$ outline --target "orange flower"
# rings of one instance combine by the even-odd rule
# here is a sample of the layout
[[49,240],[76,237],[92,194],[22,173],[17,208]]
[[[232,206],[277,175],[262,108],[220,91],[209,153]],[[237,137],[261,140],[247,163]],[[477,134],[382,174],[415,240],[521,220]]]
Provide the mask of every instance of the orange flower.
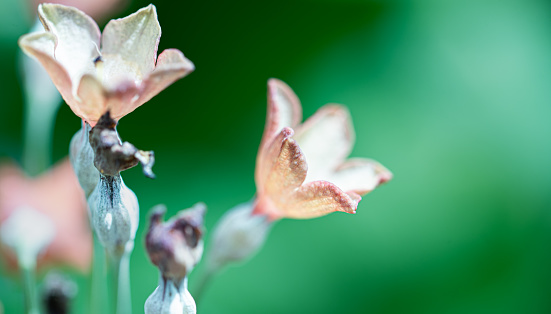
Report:
[[[0,166],[0,226],[17,210],[21,208],[31,208],[50,218],[55,227],[55,235],[52,242],[38,258],[38,267],[59,264],[71,266],[84,272],[89,269],[92,253],[92,238],[89,226],[86,207],[83,192],[78,183],[69,161],[65,159],[57,164],[49,171],[37,178],[29,178],[15,165],[7,164]],[[11,264],[15,264],[15,256],[11,250],[2,247],[1,253],[8,258]]]

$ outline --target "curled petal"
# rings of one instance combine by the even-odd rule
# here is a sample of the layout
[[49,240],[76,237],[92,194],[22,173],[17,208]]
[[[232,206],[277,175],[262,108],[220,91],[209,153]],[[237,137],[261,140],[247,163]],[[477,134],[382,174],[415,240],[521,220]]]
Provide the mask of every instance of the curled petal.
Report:
[[81,11],[75,8],[56,4],[41,4],[38,9],[40,18],[46,30],[55,36],[55,50],[54,57],[67,71],[72,82],[72,88],[74,93],[81,78],[84,74],[95,74],[95,69],[93,61],[99,54],[98,50],[100,37],[100,32],[96,23],[88,16]]
[[268,143],[281,131],[283,127],[288,127],[293,128],[302,120],[302,108],[299,99],[288,85],[277,79],[270,79],[268,82],[268,105],[265,129],[263,134],[262,141],[260,148],[261,150]]
[[82,115],[73,96],[71,79],[67,70],[54,58],[54,50],[56,38],[52,33],[32,33],[22,36],[19,40],[19,45],[25,53],[35,58],[40,62],[47,72],[52,80],[52,81],[64,99],[76,115],[82,117]]
[[392,178],[392,173],[378,162],[368,159],[355,158],[349,160],[340,166],[330,177],[330,181],[346,192],[353,192],[362,195],[374,190],[377,186],[386,182]]
[[301,185],[306,177],[308,166],[299,146],[293,139],[287,138],[283,142],[279,156],[272,167],[265,183],[265,191],[279,202],[278,197],[286,198],[288,193]]
[[337,105],[326,105],[319,110],[303,124],[296,129],[296,133],[294,137],[299,144],[306,157],[311,170],[308,174],[306,182],[310,182],[323,179],[327,181],[327,175],[338,167],[350,153],[354,142],[354,132],[349,112],[345,107]]
[[282,216],[289,218],[304,219],[319,217],[336,211],[340,211],[354,214],[361,197],[356,196],[352,197],[333,184],[325,181],[316,181],[302,185],[291,197],[286,206],[281,207],[282,211]]
[[293,136],[294,132],[291,128],[284,127],[278,135],[266,146],[264,150],[260,150],[257,156],[257,161],[255,172],[255,178],[258,189],[262,189],[267,178],[278,159],[281,153],[281,150],[284,142],[292,136]]
[[157,18],[156,7],[151,4],[124,18],[112,20],[105,27],[102,37],[102,54],[108,54],[119,55],[121,59],[131,63],[136,67],[137,79],[141,80],[142,76],[154,70],[157,54],[157,49],[161,33],[161,29]]
[[159,56],[155,70],[146,77],[142,83],[142,90],[139,98],[136,102],[134,107],[125,109],[126,113],[133,111],[138,106],[146,102],[177,80],[185,76],[194,71],[195,67],[193,63],[186,58],[182,52],[176,49],[165,49]]

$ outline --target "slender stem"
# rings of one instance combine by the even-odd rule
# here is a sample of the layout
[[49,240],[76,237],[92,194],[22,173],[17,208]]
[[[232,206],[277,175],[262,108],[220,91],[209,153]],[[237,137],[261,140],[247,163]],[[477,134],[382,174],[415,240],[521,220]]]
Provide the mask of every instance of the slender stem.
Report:
[[57,106],[43,104],[32,97],[27,97],[25,114],[24,133],[23,165],[28,174],[32,175],[36,175],[48,168],[51,163],[52,146],[53,130],[55,122],[55,115],[57,111]]
[[211,267],[207,266],[206,270],[199,279],[193,294],[196,303],[199,304],[206,288],[210,283],[210,282],[214,276],[218,271],[218,269],[214,267]]
[[131,250],[127,250],[122,256],[114,256],[111,254],[107,253],[110,266],[109,273],[110,271],[110,294],[112,297],[111,308],[113,313],[122,314],[131,313],[131,303],[130,282],[129,267]]
[[105,289],[106,265],[106,258],[104,250],[96,235],[94,233],[94,246],[93,259],[92,272],[90,280],[90,301],[89,312],[90,314],[101,313],[107,313],[107,303],[108,297],[107,290]]
[[39,307],[38,296],[36,290],[35,269],[35,265],[30,265],[20,264],[21,269],[23,277],[25,296],[25,301],[26,305],[27,313],[32,314],[39,314]]
[[125,252],[120,261],[119,269],[118,286],[117,309],[117,313],[132,313],[131,308],[131,302],[130,279],[129,269],[130,263],[130,252]]

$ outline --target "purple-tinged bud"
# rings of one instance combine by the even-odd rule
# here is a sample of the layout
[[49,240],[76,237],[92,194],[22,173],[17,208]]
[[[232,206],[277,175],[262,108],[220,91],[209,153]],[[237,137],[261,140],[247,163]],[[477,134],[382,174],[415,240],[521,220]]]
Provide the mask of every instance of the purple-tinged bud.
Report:
[[158,205],[152,211],[149,230],[146,236],[146,248],[152,263],[156,265],[160,271],[159,285],[146,301],[144,308],[146,314],[171,314],[175,313],[196,314],[196,304],[187,288],[187,276],[200,260],[203,252],[203,224],[206,208],[204,204],[198,203],[189,209],[181,211],[168,221],[161,222],[167,208],[163,205]]
[[179,280],[183,279],[193,268],[200,261],[203,250],[203,224],[206,208],[204,204],[199,203],[189,209],[181,211],[171,219],[163,223],[162,219],[166,210],[165,205],[159,205],[154,208],[150,220],[150,226],[146,238],[146,248],[152,263],[158,267],[164,277],[168,279]]

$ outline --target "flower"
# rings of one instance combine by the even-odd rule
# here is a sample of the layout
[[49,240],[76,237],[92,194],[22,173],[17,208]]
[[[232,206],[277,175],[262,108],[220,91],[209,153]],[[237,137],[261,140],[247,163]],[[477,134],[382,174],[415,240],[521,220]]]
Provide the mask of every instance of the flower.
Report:
[[285,217],[300,219],[319,217],[335,211],[355,213],[362,195],[371,191],[381,184],[393,178],[391,172],[373,160],[358,158],[346,160],[353,146],[354,134],[350,116],[346,108],[339,105],[327,105],[323,107],[304,123],[300,124],[302,117],[302,108],[297,96],[284,82],[272,78],[268,83],[268,109],[265,129],[257,157],[255,177],[257,189],[257,198],[253,213],[266,215],[273,220]]
[[39,16],[46,30],[45,32],[28,34],[21,37],[18,43],[24,51],[41,62],[64,99],[75,114],[94,126],[102,114],[109,110],[115,119],[119,119],[131,112],[178,79],[183,77],[194,70],[194,65],[178,49],[167,49],[157,57],[157,49],[161,33],[155,7],[150,5],[124,18],[110,21],[101,35],[97,24],[88,16],[76,8],[55,4],[40,4],[38,10]]
[[144,312],[148,314],[159,313],[166,314],[175,313],[196,314],[196,304],[188,289],[187,276],[202,257],[203,249],[203,225],[206,206],[200,202],[189,209],[180,211],[171,219],[163,223],[162,219],[166,210],[165,205],[159,205],[154,208],[150,220],[150,226],[146,236],[146,248],[152,263],[158,267],[160,272],[159,285],[144,303]]
[[[3,228],[3,224],[23,208],[29,208],[48,218],[53,222],[55,233],[53,240],[46,248],[44,254],[38,258],[38,267],[56,264],[70,265],[82,271],[86,271],[89,267],[92,254],[92,241],[83,194],[68,160],[64,160],[53,167],[50,171],[35,179],[28,178],[15,165],[4,165],[0,167],[0,228]],[[3,248],[2,253],[13,261],[14,257],[12,252]]]

